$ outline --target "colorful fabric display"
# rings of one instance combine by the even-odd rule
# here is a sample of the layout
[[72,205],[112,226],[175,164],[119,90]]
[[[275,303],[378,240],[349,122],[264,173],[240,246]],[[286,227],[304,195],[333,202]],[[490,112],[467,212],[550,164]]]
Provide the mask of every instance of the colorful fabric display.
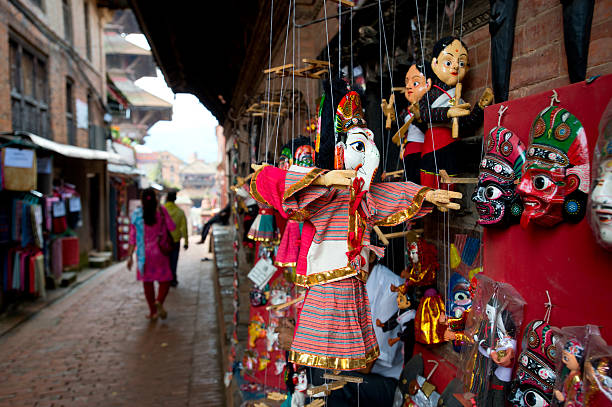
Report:
[[13,290],[30,294],[36,294],[45,297],[45,287],[44,255],[38,248],[31,246],[25,248],[11,248],[4,251],[0,252],[0,269],[2,272],[2,281],[4,291]]

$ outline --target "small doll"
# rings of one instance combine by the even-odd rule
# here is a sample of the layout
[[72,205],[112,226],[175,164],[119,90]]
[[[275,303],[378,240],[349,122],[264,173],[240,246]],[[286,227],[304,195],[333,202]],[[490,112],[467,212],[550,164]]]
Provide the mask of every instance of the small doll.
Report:
[[490,88],[486,88],[476,106],[470,111],[470,105],[460,100],[456,101],[456,93],[457,85],[463,80],[469,69],[468,48],[459,38],[450,36],[440,39],[434,46],[430,65],[424,75],[431,81],[430,89],[420,100],[418,105],[423,127],[427,128],[424,138],[421,155],[421,185],[439,188],[439,169],[445,169],[450,176],[455,175],[459,172],[458,159],[458,139],[452,136],[450,125],[454,118],[458,121],[460,135],[468,136],[482,124],[484,117],[484,108],[493,102],[493,93]]
[[562,390],[554,389],[554,397],[566,407],[577,407],[583,405],[582,383],[581,374],[581,369],[584,359],[584,348],[577,338],[573,338],[568,340],[564,346],[562,354],[562,361],[565,366],[563,370],[562,375],[566,374],[563,384]]
[[415,322],[415,336],[417,342],[425,344],[437,344],[445,341],[444,334],[446,328],[445,324],[446,320],[444,302],[435,288],[428,288],[425,292],[423,297],[420,302],[416,313]]
[[304,407],[306,399],[306,393],[308,386],[307,376],[305,368],[299,368],[297,372],[293,374],[293,379],[294,389],[291,400],[291,407]]
[[407,294],[408,288],[405,284],[398,287],[393,285],[390,288],[392,292],[397,292],[397,298],[398,310],[396,314],[391,316],[388,320],[383,323],[377,318],[376,325],[381,328],[385,332],[392,330],[400,324],[402,329],[396,338],[392,338],[388,340],[389,346],[393,346],[400,340],[404,342],[404,364],[412,357],[414,345],[414,325],[415,309],[410,309],[411,303],[410,298]]
[[421,238],[416,242],[409,243],[409,257],[411,264],[410,270],[406,269],[401,273],[401,277],[406,279],[407,286],[424,286],[436,284],[436,274],[438,269],[437,252],[435,245],[431,244]]

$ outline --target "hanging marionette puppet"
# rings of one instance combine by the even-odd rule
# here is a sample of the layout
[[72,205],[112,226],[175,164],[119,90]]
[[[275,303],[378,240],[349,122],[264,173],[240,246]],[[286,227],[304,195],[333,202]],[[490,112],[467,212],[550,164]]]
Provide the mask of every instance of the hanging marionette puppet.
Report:
[[[451,177],[459,172],[457,136],[465,137],[470,135],[482,124],[484,117],[484,108],[493,102],[493,93],[490,88],[486,88],[479,101],[470,112],[469,104],[460,99],[461,82],[469,70],[468,48],[459,38],[450,36],[441,39],[434,46],[430,65],[431,71],[425,72],[427,78],[431,80],[431,87],[419,102],[419,115],[422,121],[422,125],[428,129],[425,133],[421,156],[421,185],[437,188],[439,184],[439,176],[438,169],[444,169]],[[451,124],[453,129],[458,128],[458,135],[451,133]]]
[[410,105],[401,115],[403,116],[404,124],[392,139],[400,148],[400,155],[404,161],[404,167],[407,179],[416,182],[420,181],[420,160],[424,137],[423,131],[415,125],[415,120],[421,120],[414,115],[413,111],[418,111],[418,103],[425,94],[431,88],[431,79],[426,79],[423,73],[424,67],[414,64],[407,71],[405,79],[405,90],[404,95]]
[[410,309],[411,301],[408,295],[408,286],[404,284],[398,287],[391,284],[390,290],[397,293],[397,299],[398,311],[383,323],[378,318],[375,324],[385,332],[395,329],[399,325],[401,325],[401,330],[396,337],[388,340],[389,346],[394,346],[400,339],[404,344],[404,363],[407,363],[412,357],[415,342],[414,335],[414,325],[415,309]]
[[565,377],[563,384],[562,390],[554,390],[554,396],[564,407],[578,407],[583,405],[582,382],[581,376],[582,366],[584,359],[584,348],[578,339],[572,338],[565,343],[562,354],[562,362],[564,366],[563,371],[561,375]]
[[517,190],[523,199],[524,209],[520,223],[524,228],[532,221],[538,225],[551,227],[565,220],[574,223],[579,222],[585,214],[590,181],[590,168],[586,136],[583,126],[575,116],[565,109],[552,104],[539,113],[532,125],[530,133],[530,143],[527,149],[526,160]]
[[376,359],[378,354],[364,282],[368,273],[367,259],[370,249],[379,256],[383,256],[383,249],[370,245],[370,233],[373,225],[390,226],[426,215],[432,209],[425,201],[450,209],[458,209],[458,204],[450,202],[450,198],[460,197],[459,193],[426,188],[409,182],[371,184],[378,167],[379,155],[372,132],[366,128],[358,94],[350,91],[340,102],[337,113],[336,127],[342,140],[337,144],[336,167],[346,169],[328,172],[317,167],[306,173],[282,170],[269,166],[258,168],[251,180],[251,195],[260,202],[272,206],[289,219],[310,221],[313,235],[303,237],[298,261],[296,284],[309,288],[299,319],[289,358],[296,364],[339,370],[354,370],[363,368]]
[[494,226],[505,227],[519,222],[523,211],[523,206],[520,197],[516,191],[516,183],[521,177],[523,163],[525,162],[525,147],[518,137],[509,130],[498,125],[490,131],[484,142],[485,155],[480,164],[480,173],[478,179],[478,184],[472,196],[472,201],[476,204],[479,214],[478,223],[483,226]]
[[411,265],[410,269],[406,269],[401,273],[401,277],[406,279],[407,286],[421,286],[434,285],[436,282],[436,274],[439,265],[437,259],[437,250],[435,246],[427,242],[421,237],[418,241],[409,243],[409,258]]
[[516,354],[516,342],[517,327],[522,323],[522,312],[525,302],[515,289],[508,284],[496,282],[482,275],[477,276],[478,281],[472,309],[469,313],[468,321],[464,332],[448,335],[449,331],[445,334],[445,339],[454,339],[460,341],[462,345],[462,352],[463,380],[468,390],[476,395],[478,407],[492,407],[503,406],[509,393],[512,370]]
[[[301,243],[301,237],[303,222],[297,220],[289,219],[286,224],[278,249],[274,264],[280,267],[296,267]],[[308,173],[312,168],[314,164],[314,149],[309,138],[301,136],[287,143],[283,150],[287,149],[291,152],[292,148],[296,152],[291,159],[291,165],[284,167],[279,165],[279,169],[290,170],[297,172]]]

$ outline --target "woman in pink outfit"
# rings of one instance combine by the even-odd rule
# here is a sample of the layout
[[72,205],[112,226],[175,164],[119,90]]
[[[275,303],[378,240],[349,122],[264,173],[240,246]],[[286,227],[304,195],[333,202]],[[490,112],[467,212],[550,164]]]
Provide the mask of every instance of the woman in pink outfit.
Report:
[[[150,187],[142,192],[141,198],[142,206],[134,211],[131,218],[129,247],[127,268],[131,270],[133,263],[133,254],[136,250],[137,266],[137,280],[143,282],[145,296],[150,312],[146,317],[152,321],[156,320],[158,316],[164,320],[168,314],[162,306],[168,293],[173,276],[170,266],[169,255],[164,254],[160,248],[160,241],[166,238],[167,232],[175,229],[175,225],[164,207],[159,205],[155,190]],[[155,296],[155,280],[160,284],[156,300]]]

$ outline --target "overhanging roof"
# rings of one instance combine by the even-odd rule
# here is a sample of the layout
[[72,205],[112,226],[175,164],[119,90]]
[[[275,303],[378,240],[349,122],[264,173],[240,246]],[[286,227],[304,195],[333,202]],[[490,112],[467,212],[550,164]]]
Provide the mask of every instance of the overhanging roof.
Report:
[[[175,93],[193,93],[221,123],[225,122],[230,106],[239,106],[245,101],[247,89],[257,83],[267,62],[270,31],[270,10],[271,0],[234,0],[191,2],[175,2],[170,5],[165,2],[150,0],[130,0],[130,4],[143,32],[151,46],[151,50],[169,85]],[[277,42],[285,28],[288,9],[286,0],[274,1],[273,29],[272,38]]]
[[109,76],[115,86],[127,100],[132,107],[139,108],[151,108],[172,109],[172,104],[146,91],[138,86],[124,75],[117,74],[110,72]]
[[104,50],[105,54],[136,55],[151,55],[151,52],[148,50],[140,47],[128,41],[123,37],[119,34],[114,32],[104,32]]

